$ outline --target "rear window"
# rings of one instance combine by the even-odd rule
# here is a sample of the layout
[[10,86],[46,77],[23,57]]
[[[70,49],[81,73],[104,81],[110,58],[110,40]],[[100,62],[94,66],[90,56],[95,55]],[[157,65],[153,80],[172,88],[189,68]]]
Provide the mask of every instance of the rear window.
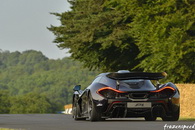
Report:
[[151,87],[153,88],[154,86],[151,82],[150,80],[137,79],[135,80],[121,80],[119,81],[121,85],[130,87],[134,89],[138,89],[142,87],[148,87],[146,88]]

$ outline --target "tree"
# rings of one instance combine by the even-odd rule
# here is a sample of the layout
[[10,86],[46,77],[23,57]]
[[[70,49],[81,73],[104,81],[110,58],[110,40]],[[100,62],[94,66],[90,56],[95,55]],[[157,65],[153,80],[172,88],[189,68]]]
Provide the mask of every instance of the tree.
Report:
[[20,57],[19,61],[20,59],[20,64],[33,65],[31,64],[39,63],[43,61],[45,61],[49,59],[43,55],[42,52],[40,52],[33,50],[26,50],[28,51],[24,51]]
[[[132,0],[129,4],[134,6],[129,9],[133,9],[130,12],[134,15],[133,22],[129,23],[131,30],[128,30],[134,35],[137,40],[136,46],[139,46],[140,52],[138,58],[142,59],[141,63],[137,67],[141,68],[145,71],[156,71],[154,72],[162,71],[166,71],[169,75],[168,80],[179,83],[180,82],[195,83],[195,50],[195,1],[185,0],[149,0],[140,2],[139,0]],[[136,10],[137,12],[133,11]]]
[[29,113],[50,113],[51,111],[51,105],[46,97],[37,93],[28,93],[28,94],[21,96],[12,97],[13,100],[11,100],[11,104],[10,113],[14,113],[12,114],[19,113],[24,113],[22,114]]
[[2,114],[9,113],[10,109],[10,103],[9,94],[7,90],[1,90],[0,93],[0,113]]
[[53,26],[47,28],[56,35],[56,39],[54,40],[60,48],[70,48],[71,58],[81,61],[87,67],[91,69],[97,68],[103,71],[115,71],[120,69],[124,69],[154,72],[161,71],[165,71],[170,75],[169,79],[173,82],[188,82],[195,83],[195,69],[195,43],[195,2],[191,0],[129,0],[131,1],[123,0],[69,0],[72,10],[60,14],[58,13],[52,13],[60,19],[62,25],[57,27]]
[[[52,113],[64,110],[64,105],[72,103],[72,95],[73,91],[72,88],[77,84],[82,84],[83,89],[87,87],[98,73],[97,71],[90,71],[82,67],[81,63],[74,61],[69,58],[65,58],[56,60],[46,58],[41,52],[29,50],[21,53],[17,52],[10,52],[8,51],[4,52],[0,52],[0,87],[0,113]],[[41,108],[37,107],[41,105]]]
[[131,22],[131,17],[128,11],[124,10],[121,6],[118,6],[119,2],[115,1],[114,3],[106,2],[103,0],[70,0],[71,8],[73,10],[61,14],[57,13],[52,13],[60,18],[62,25],[58,27],[52,26],[48,29],[56,35],[55,43],[56,42],[60,48],[69,48],[72,58],[80,61],[87,67],[91,69],[99,69],[103,71],[115,71],[119,69],[131,69],[135,67],[139,62],[136,57],[139,53],[139,49],[134,43],[134,39],[128,32],[128,23]]

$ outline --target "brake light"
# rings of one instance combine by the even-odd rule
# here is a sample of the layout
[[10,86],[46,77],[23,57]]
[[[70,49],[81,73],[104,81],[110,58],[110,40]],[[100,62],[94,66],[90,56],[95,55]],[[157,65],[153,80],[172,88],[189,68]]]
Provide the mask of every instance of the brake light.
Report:
[[170,97],[175,93],[175,89],[169,86],[165,86],[167,87],[164,87],[158,90],[152,91],[151,92],[149,97],[152,98],[166,98]]
[[97,94],[98,94],[106,98],[115,98],[120,95],[120,96],[126,93],[127,93],[127,92],[114,89],[115,88],[107,87],[102,87],[104,88],[100,88],[97,92]]
[[116,89],[109,87],[105,87],[98,90],[98,92],[99,92],[103,90],[110,90],[120,93],[127,93],[124,91],[116,90]]
[[167,87],[164,87],[158,90],[152,91],[150,92],[158,92],[162,91],[166,89],[171,89],[169,90],[175,91],[175,89],[169,86],[165,86]]

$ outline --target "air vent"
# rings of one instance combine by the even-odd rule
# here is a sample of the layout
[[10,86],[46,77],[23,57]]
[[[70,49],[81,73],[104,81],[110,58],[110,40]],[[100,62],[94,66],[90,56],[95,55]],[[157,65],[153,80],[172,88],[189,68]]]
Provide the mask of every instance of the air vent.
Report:
[[137,99],[143,99],[148,97],[148,93],[131,93],[129,94],[130,98]]

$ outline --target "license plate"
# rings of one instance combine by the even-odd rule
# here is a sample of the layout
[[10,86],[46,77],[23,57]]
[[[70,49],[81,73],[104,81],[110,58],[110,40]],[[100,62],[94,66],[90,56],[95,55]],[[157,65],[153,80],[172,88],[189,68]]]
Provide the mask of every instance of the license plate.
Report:
[[128,102],[127,105],[128,108],[151,108],[152,104],[151,106],[151,102]]

